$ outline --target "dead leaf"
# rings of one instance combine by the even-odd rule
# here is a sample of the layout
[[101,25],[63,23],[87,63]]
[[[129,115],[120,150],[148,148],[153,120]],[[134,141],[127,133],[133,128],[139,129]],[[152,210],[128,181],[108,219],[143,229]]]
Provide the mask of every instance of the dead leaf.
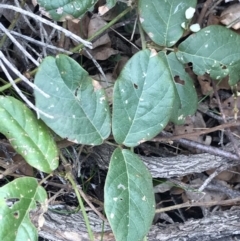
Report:
[[[206,75],[198,76],[197,77],[197,78],[201,87],[201,91],[203,95],[208,95],[212,96],[213,92],[212,84],[212,80],[208,74],[204,74]],[[217,90],[221,89],[225,89],[227,90],[231,89],[231,88],[228,82],[229,79],[228,76],[221,80],[221,82],[219,82],[217,86]]]
[[[194,192],[190,190],[185,190],[185,194],[187,199],[196,202],[202,202],[219,201],[224,200],[228,197],[224,194],[225,193],[219,192],[204,190],[204,192]],[[196,179],[191,181],[191,185],[196,185],[201,186],[203,183],[204,182],[200,179]]]
[[126,56],[122,56],[120,60],[119,60],[115,66],[114,70],[113,71],[113,76],[116,80],[117,79],[122,70],[129,59],[130,58]]
[[[232,23],[238,19],[240,18],[240,4],[238,3],[237,3],[230,6],[222,12],[220,18],[222,19],[219,21],[225,25],[228,25]],[[240,27],[240,21],[238,20],[232,27],[233,29],[238,30]]]
[[[67,26],[68,30],[84,39],[87,39],[88,33],[88,27],[90,20],[90,19],[88,15],[89,14],[85,14],[80,20],[76,21],[72,20],[72,19],[67,21]],[[74,45],[76,46],[80,43],[73,41]]]
[[92,78],[92,83],[94,88],[94,92],[95,92],[102,89],[102,87],[99,82],[93,79]]
[[102,75],[98,74],[90,77],[94,79],[95,79],[100,82],[101,82],[101,86],[104,88],[106,95],[107,93],[108,101],[111,105],[112,104],[113,88],[115,81],[116,80],[111,73],[107,73],[105,74],[107,81],[107,83],[105,80]]
[[106,13],[110,10],[107,6],[108,5],[103,5],[105,6],[101,6],[98,8],[98,12],[100,16],[104,15]]
[[[101,18],[95,14],[95,16],[94,14],[90,20],[88,27],[88,38],[92,37],[97,31],[106,25],[106,22]],[[111,43],[111,42],[110,38],[108,34],[105,34],[99,38],[95,41],[93,43],[93,49],[99,46],[105,45],[106,44]]]
[[[94,59],[99,60],[105,60],[109,58],[111,56],[119,53],[119,51],[117,50],[115,50],[110,47],[107,46],[109,45],[105,45],[101,46],[91,50],[88,50],[88,51],[92,56]],[[87,54],[83,52],[84,55],[89,58],[89,56]]]
[[[215,179],[226,181],[228,181],[232,179],[235,174],[232,172],[230,171],[234,171],[235,173],[236,169],[234,166],[233,168],[231,168],[227,170],[222,172],[215,177]],[[209,170],[205,172],[209,175],[210,175],[216,170],[214,169],[215,170]]]

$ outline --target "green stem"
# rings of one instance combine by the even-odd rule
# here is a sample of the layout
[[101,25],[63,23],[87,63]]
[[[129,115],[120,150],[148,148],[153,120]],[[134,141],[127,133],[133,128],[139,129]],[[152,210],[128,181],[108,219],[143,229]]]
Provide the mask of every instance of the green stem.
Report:
[[146,49],[146,42],[144,32],[142,28],[141,24],[138,24],[140,35],[142,48],[143,50]]
[[85,223],[88,231],[89,239],[92,241],[94,241],[94,238],[90,225],[83,202],[78,190],[77,187],[76,183],[75,183],[71,174],[72,173],[67,173],[67,178],[70,182],[75,192],[81,209]]
[[[124,16],[129,12],[130,12],[132,8],[130,7],[127,8],[111,21],[103,27],[100,29],[93,35],[89,38],[88,37],[87,41],[91,41],[108,29],[113,25],[120,19]],[[81,44],[72,49],[69,50],[72,52],[80,52],[78,51],[84,47],[84,46],[85,45]]]
[[86,213],[86,211],[81,197],[79,192],[75,181],[70,170],[69,164],[63,155],[60,152],[60,156],[64,166],[66,170],[66,177],[70,182],[75,192],[81,209],[85,223],[87,228],[90,241],[94,241],[94,237],[91,229],[88,217]]
[[[12,85],[9,83],[5,84],[5,85],[0,87],[0,92],[2,92],[11,87]],[[32,76],[33,75],[37,72],[38,68],[37,68],[33,70],[28,73],[28,74]],[[15,79],[14,81],[16,84],[22,81],[20,78]]]

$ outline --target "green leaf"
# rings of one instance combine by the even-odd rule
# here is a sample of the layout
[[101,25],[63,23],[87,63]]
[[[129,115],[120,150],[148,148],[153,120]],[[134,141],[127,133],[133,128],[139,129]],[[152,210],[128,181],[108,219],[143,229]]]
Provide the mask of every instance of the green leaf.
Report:
[[192,35],[179,45],[178,53],[176,53],[179,60],[183,63],[187,63],[191,62],[193,65],[193,71],[198,75],[202,75],[206,73],[210,74],[210,77],[216,80],[220,80],[229,74],[229,85],[235,85],[239,81],[240,77],[239,64],[240,66],[240,35],[222,26],[216,25],[211,25],[207,27]]
[[53,138],[45,124],[40,120],[38,120],[31,110],[18,100],[12,97],[8,97],[0,96],[0,132],[6,136],[9,140],[13,147],[19,154],[23,156],[26,161],[32,166],[44,172],[49,173],[56,169],[58,166],[58,150]]
[[107,217],[117,241],[142,241],[144,237],[148,232],[151,226],[155,211],[155,200],[153,190],[151,175],[142,161],[138,157],[137,155],[128,150],[122,150],[118,147],[112,155],[104,189],[104,204]]
[[106,0],[106,4],[109,9],[110,9],[114,7],[118,1],[119,0]]
[[175,99],[174,104],[173,106],[174,110],[172,113],[171,121],[175,123],[176,124],[183,124],[185,120],[185,117],[192,115],[196,112],[198,100],[197,95],[193,81],[185,70],[184,65],[180,63],[175,54],[176,53],[171,53],[167,55],[163,52],[159,52],[159,56],[165,61],[169,69],[171,74],[172,80],[175,86]]
[[97,145],[102,144],[103,140],[109,136],[111,128],[110,127],[110,113],[106,95],[98,82],[90,78],[88,74],[76,61],[65,55],[59,55],[55,58],[51,57],[46,57],[40,66],[35,78],[35,84],[51,97],[47,99],[44,96],[37,92],[35,92],[36,102],[36,107],[54,117],[52,119],[41,115],[41,117],[46,124],[60,136],[74,142],[91,145]]
[[134,55],[127,63],[122,71],[115,84],[113,98],[113,134],[115,139],[119,144],[123,144],[127,146],[135,146],[144,141],[152,139],[156,135],[166,126],[171,116],[172,109],[174,98],[174,85],[169,70],[164,62],[157,54],[154,50],[143,50]]
[[29,240],[33,241],[37,241],[38,236],[37,234],[37,230],[30,220],[29,215],[30,211],[36,208],[36,202],[45,205],[47,198],[47,194],[43,187],[39,186],[35,178],[27,177],[22,177],[24,178],[19,178],[11,182],[0,188],[0,241],[25,241]]
[[60,0],[62,1],[56,0],[37,0],[38,4],[46,11],[50,14],[53,19],[57,21],[64,20],[67,18],[78,18],[85,14],[88,10],[94,6],[97,1],[98,0]]
[[172,46],[180,39],[184,32],[184,30],[181,25],[182,23],[186,23],[186,26],[188,21],[186,18],[185,13],[187,9],[196,7],[196,0],[185,0],[181,1],[177,0],[150,0],[152,1],[146,0],[139,0],[138,6],[141,24],[143,28],[151,39],[156,43],[161,46],[165,46],[169,47]]

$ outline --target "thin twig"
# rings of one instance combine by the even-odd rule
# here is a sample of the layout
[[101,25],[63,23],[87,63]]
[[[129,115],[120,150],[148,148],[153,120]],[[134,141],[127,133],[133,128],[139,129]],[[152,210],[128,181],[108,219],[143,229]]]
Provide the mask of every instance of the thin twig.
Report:
[[[214,80],[213,79],[212,83],[215,96],[216,97],[219,109],[223,118],[223,122],[226,123],[227,123],[225,114],[223,109],[222,106],[219,95],[218,94],[216,84]],[[240,151],[237,145],[233,135],[231,131],[230,132],[230,128],[227,128],[226,131],[226,133],[229,139],[233,145],[234,149],[236,153],[239,157],[240,159]]]
[[10,31],[11,34],[23,39],[28,40],[26,41],[31,42],[37,45],[41,46],[45,46],[47,48],[55,50],[59,52],[62,52],[68,54],[72,54],[72,52],[52,45],[45,43],[42,42],[25,35],[22,34],[15,31]]
[[202,24],[204,17],[206,13],[213,1],[214,0],[207,0],[203,5],[200,15],[199,14],[197,22],[201,27],[202,25]]
[[73,40],[79,42],[80,42],[85,46],[89,48],[92,48],[92,43],[85,40],[84,40],[75,34],[65,29],[58,25],[39,16],[30,12],[24,10],[20,8],[10,5],[4,4],[0,4],[0,8],[8,9],[15,10],[13,11],[19,12],[23,14],[31,17],[56,29],[62,32],[64,32],[65,35],[69,37]]
[[[175,140],[174,142],[181,144],[186,146],[195,148],[213,155],[224,157],[231,160],[239,161],[240,159],[236,154],[222,150],[218,148],[211,146],[209,146],[202,144],[201,143],[189,140],[182,138],[184,139]],[[169,140],[171,140],[172,134],[168,133],[169,132],[162,131],[161,134],[162,135],[169,138]]]
[[[53,117],[54,119],[54,117],[40,110],[31,103],[21,91],[15,83],[14,81],[3,64],[1,60],[0,61],[0,65],[3,71],[7,77],[9,81],[12,85],[21,98],[34,110],[36,111],[38,117],[39,117],[39,113],[40,113],[45,116],[52,119]],[[1,50],[0,52],[1,54]]]
[[[31,82],[23,75],[12,65],[10,61],[7,60],[7,59],[2,52],[1,50],[0,52],[0,59],[2,59],[2,60],[13,72],[27,84],[35,90],[39,92],[41,94],[46,98],[47,98],[51,97],[43,91],[34,84]],[[16,83],[13,80],[14,84]]]
[[189,133],[177,135],[170,137],[171,138],[165,137],[156,137],[151,140],[151,141],[155,141],[164,142],[164,141],[168,142],[169,140],[172,141],[184,138],[188,139],[189,138],[195,136],[204,135],[213,132],[225,129],[226,128],[240,126],[240,122],[232,122],[230,123],[225,123],[211,128],[207,128],[203,130]]
[[78,186],[78,190],[80,194],[85,201],[89,206],[99,217],[100,218],[106,222],[108,222],[106,218],[96,209],[85,194],[82,190],[81,187]]
[[168,211],[175,210],[180,208],[193,207],[199,207],[197,206],[208,207],[218,205],[228,206],[232,205],[236,206],[235,205],[239,204],[240,200],[240,197],[236,198],[227,200],[216,201],[202,202],[189,202],[181,204],[168,207],[158,209],[157,208],[155,213],[160,213]]
[[10,34],[9,30],[7,30],[0,22],[0,28],[9,38],[23,53],[26,56],[37,66],[39,66],[39,63],[28,53],[16,39]]

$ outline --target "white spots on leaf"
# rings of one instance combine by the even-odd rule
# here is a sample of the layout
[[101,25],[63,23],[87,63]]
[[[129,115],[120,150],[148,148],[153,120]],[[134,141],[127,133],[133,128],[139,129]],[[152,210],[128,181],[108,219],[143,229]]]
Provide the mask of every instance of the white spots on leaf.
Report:
[[209,36],[208,35],[210,32],[210,30],[206,30],[205,32],[205,36]]
[[144,71],[143,73],[143,76],[141,77],[145,78],[147,75]]
[[126,99],[125,104],[128,104],[128,100],[127,101]]
[[126,91],[123,89],[121,89],[121,92],[124,93]]
[[75,119],[77,117],[74,115],[72,115],[73,119]]
[[151,58],[157,55],[157,51],[155,49],[151,49],[151,51],[150,58]]
[[49,109],[54,108],[55,107],[52,103],[48,108]]
[[220,79],[220,76],[217,76],[216,78],[217,80]]
[[110,216],[111,219],[115,218],[114,217],[114,213],[111,213]]
[[185,22],[183,22],[182,21],[181,26],[183,29],[187,29],[187,26]]
[[126,187],[122,184],[121,183],[116,187],[119,189],[127,190],[126,189]]
[[184,119],[184,116],[182,115],[181,114],[178,118],[178,120],[180,120]]
[[195,12],[195,8],[191,7],[189,7],[185,12],[185,16],[187,20],[188,18],[188,20],[192,19]]
[[131,117],[128,118],[130,122],[132,121]]
[[140,101],[144,101],[144,99],[142,98],[140,98]]
[[56,9],[56,13],[58,14],[62,14],[63,12],[63,7],[60,7]]
[[2,220],[3,216],[1,214],[0,216],[0,220]]
[[146,196],[143,196],[142,199],[144,201],[146,201]]
[[144,138],[138,142],[139,146],[142,142],[143,143],[147,140]]
[[105,101],[105,96],[101,96],[103,97],[100,97],[100,104],[104,103],[102,102]]
[[118,199],[117,197],[114,197],[113,200],[114,201],[116,202]]
[[59,91],[59,88],[57,86],[56,91]]
[[177,42],[175,41],[171,41],[170,44],[173,45]]
[[205,48],[208,48],[208,44],[205,44]]
[[148,33],[148,34],[150,38],[153,38],[154,36],[155,35],[151,32]]
[[141,23],[144,22],[144,18],[140,17],[139,19]]
[[201,28],[199,24],[194,24],[190,26],[190,30],[193,32],[198,32]]

